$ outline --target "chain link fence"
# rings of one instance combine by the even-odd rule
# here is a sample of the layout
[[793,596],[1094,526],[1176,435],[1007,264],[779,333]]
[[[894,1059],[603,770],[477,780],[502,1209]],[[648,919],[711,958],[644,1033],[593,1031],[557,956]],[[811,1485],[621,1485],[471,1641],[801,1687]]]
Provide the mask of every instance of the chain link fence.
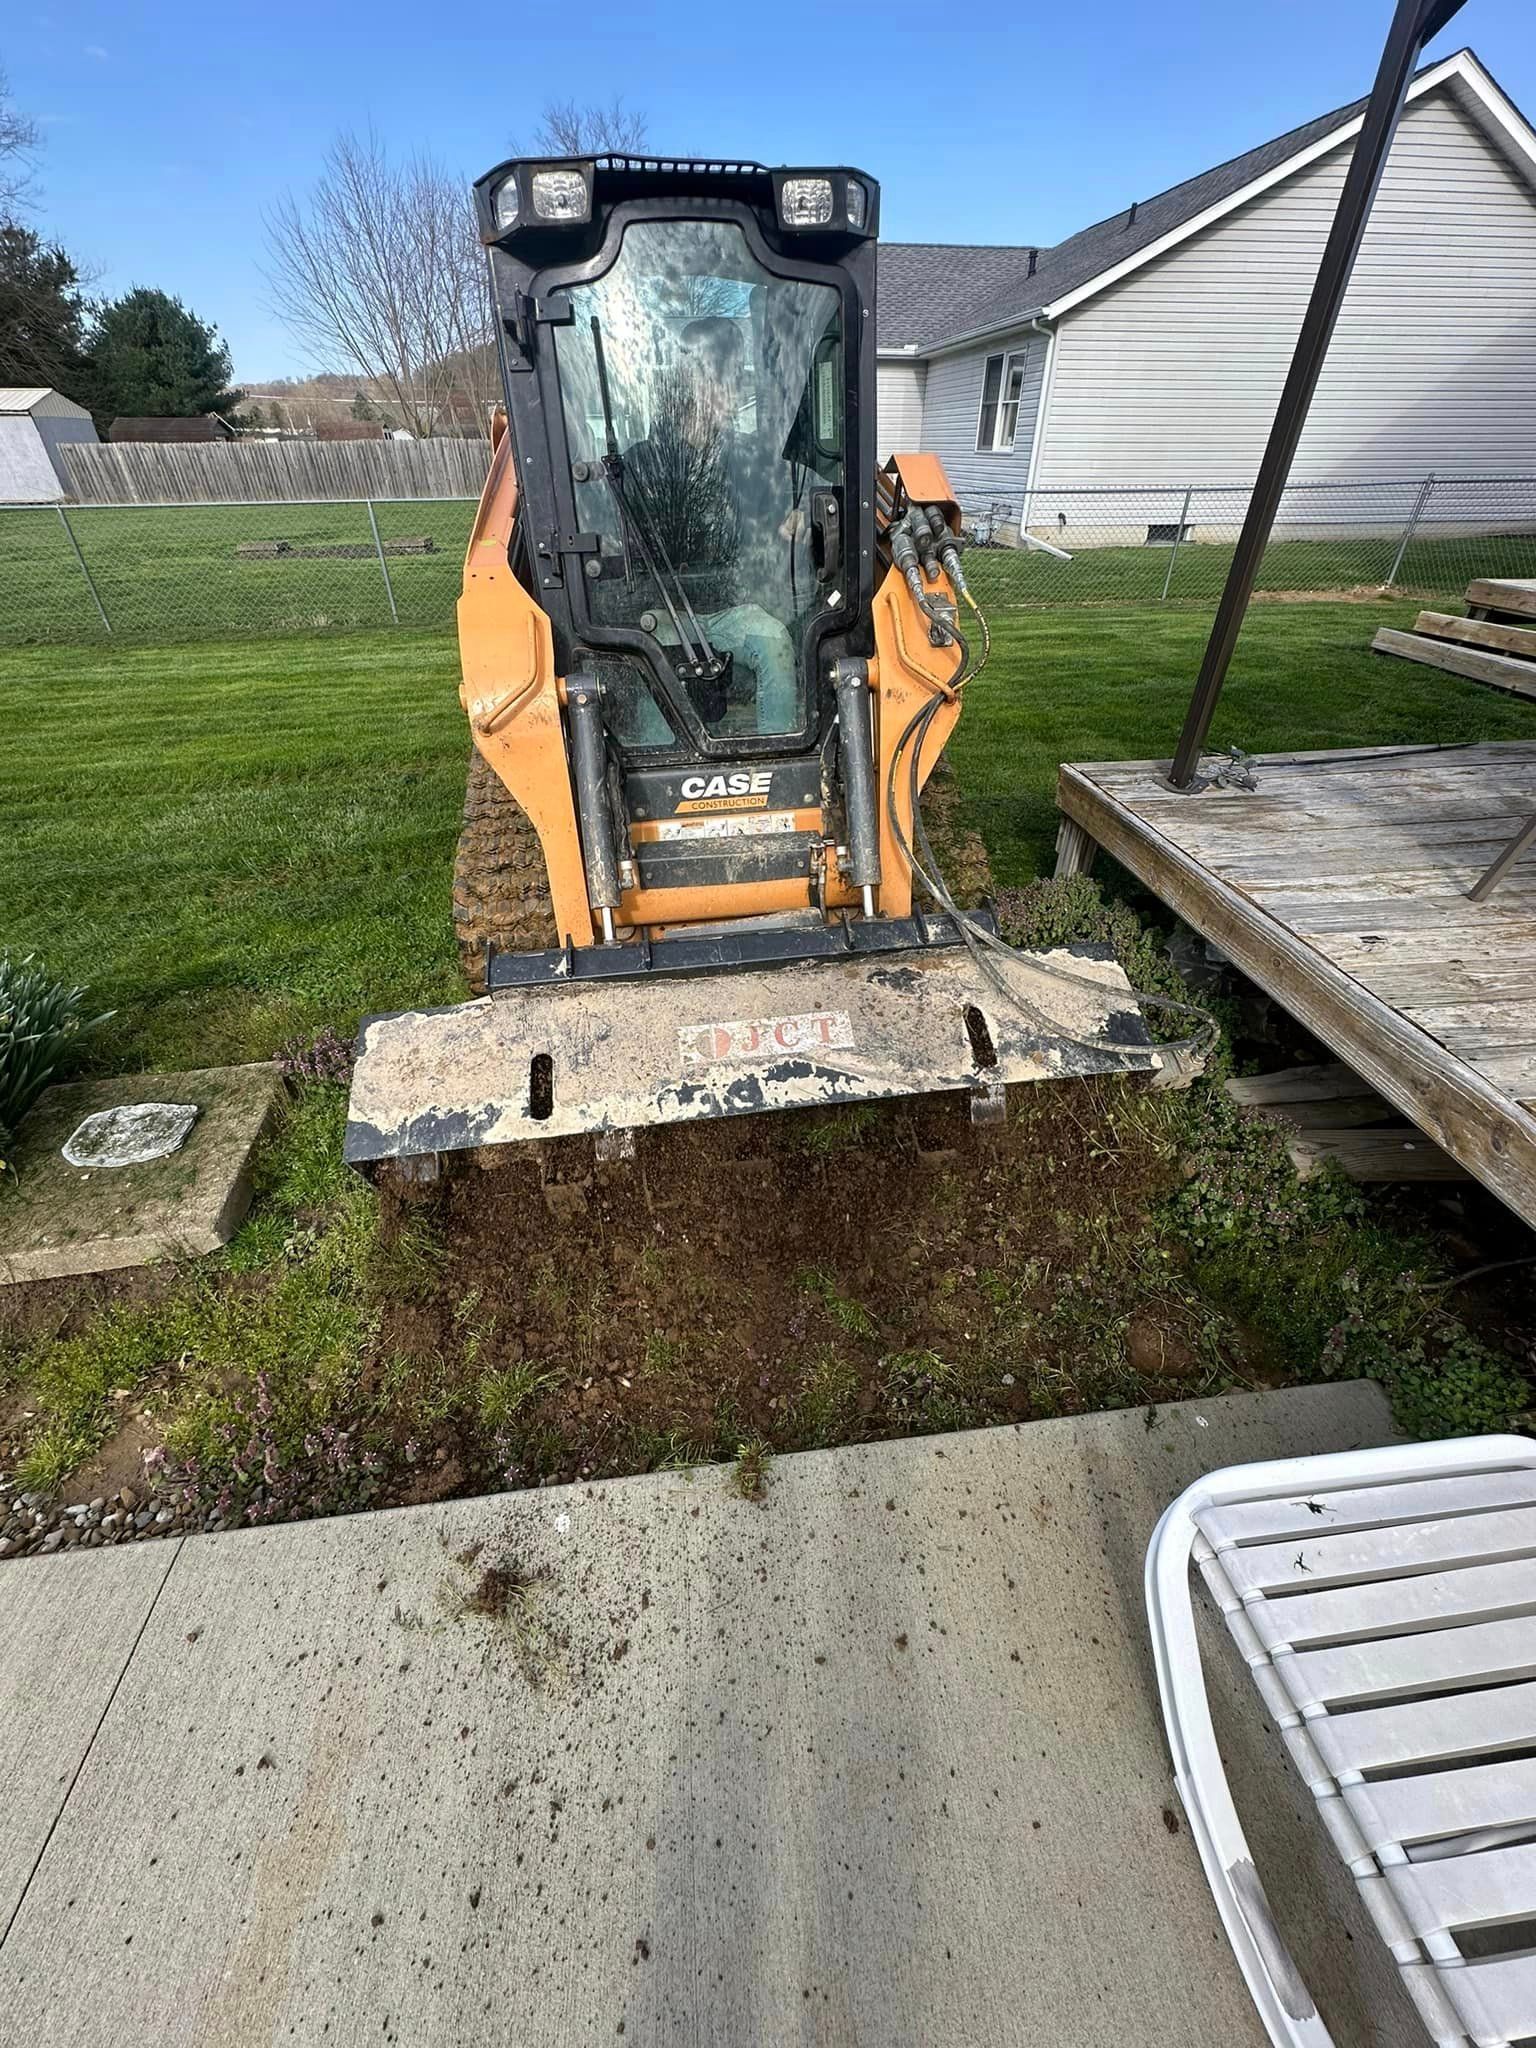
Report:
[[[1213,608],[1223,585],[1249,500],[1249,487],[1169,486],[1036,489],[1011,500],[967,503],[968,574],[982,606],[1023,607],[1174,605]],[[1536,576],[1536,477],[1427,479],[1292,484],[1285,492],[1255,588],[1259,596],[1332,598],[1391,594],[1411,598],[1459,599],[1472,578]]]
[[[475,502],[467,497],[292,502],[0,507],[0,642],[208,638],[451,624]],[[983,608],[1215,606],[1247,505],[1248,488],[1169,485],[1034,490],[1017,499],[967,503],[968,573]],[[1536,477],[1295,484],[1288,489],[1258,581],[1259,595],[1336,597],[1382,593],[1454,602],[1474,576],[1536,576]]]
[[451,624],[476,500],[458,498],[136,506],[70,505],[0,507],[0,642],[18,643],[119,638],[166,640]]

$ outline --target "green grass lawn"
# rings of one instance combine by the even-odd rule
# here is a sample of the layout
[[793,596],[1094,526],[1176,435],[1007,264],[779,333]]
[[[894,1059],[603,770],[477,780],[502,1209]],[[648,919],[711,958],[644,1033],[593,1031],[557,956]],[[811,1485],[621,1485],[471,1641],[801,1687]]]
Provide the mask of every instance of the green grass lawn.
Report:
[[[456,696],[457,654],[449,633],[377,632],[188,645],[0,649],[0,816],[0,947],[38,954],[119,1012],[93,1053],[98,1064],[179,1066],[264,1057],[290,1038],[332,1024],[346,1034],[364,1012],[458,998],[448,888],[469,742]],[[1205,639],[1206,620],[1179,612],[1002,614],[990,667],[972,689],[954,747],[963,788],[1005,884],[1050,871],[1057,763],[1170,753]],[[1257,605],[1249,616],[1214,736],[1249,749],[1536,736],[1536,707],[1449,676],[1368,653],[1376,626],[1407,622],[1411,605]]]
[[35,952],[118,1010],[94,1055],[118,1065],[201,1065],[267,1056],[290,1037],[334,1021],[347,1029],[363,1011],[459,997],[447,896],[469,742],[456,694],[457,652],[446,634],[376,634],[179,647],[0,650],[0,816],[0,947]]

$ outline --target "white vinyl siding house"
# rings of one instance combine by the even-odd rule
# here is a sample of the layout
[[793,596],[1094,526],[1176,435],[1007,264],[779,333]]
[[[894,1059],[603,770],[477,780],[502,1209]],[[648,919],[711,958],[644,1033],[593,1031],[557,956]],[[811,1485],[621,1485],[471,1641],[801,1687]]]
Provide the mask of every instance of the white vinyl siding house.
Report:
[[891,453],[919,453],[923,445],[924,396],[927,364],[916,360],[882,359],[877,362],[877,394],[878,458],[882,463]]
[[[920,433],[968,508],[1020,501],[1026,488],[1250,483],[1256,471],[1359,127],[1359,106],[1322,118],[1047,250],[980,250],[908,245],[898,314],[927,327],[907,348],[927,362]],[[1536,474],[1536,136],[1471,53],[1464,51],[1425,68],[1413,83],[1292,474],[1299,481]],[[1011,363],[1023,365],[1011,447],[1003,407]]]
[[[922,424],[924,448],[940,455],[954,490],[965,504],[1008,498],[1016,503],[1029,478],[1048,344],[1046,335],[1025,333],[1004,347],[935,355],[929,362]],[[1020,374],[1012,446],[997,446],[997,421],[990,436],[984,433],[983,409],[989,357],[1000,357],[998,412],[1011,363]],[[993,444],[983,449],[977,445],[984,437]]]
[[[1292,472],[1299,480],[1536,472],[1536,196],[1454,102],[1441,94],[1408,108],[1395,140]],[[1039,483],[1247,482],[1256,471],[1348,164],[1345,145],[1062,318],[1051,400],[1037,472]]]

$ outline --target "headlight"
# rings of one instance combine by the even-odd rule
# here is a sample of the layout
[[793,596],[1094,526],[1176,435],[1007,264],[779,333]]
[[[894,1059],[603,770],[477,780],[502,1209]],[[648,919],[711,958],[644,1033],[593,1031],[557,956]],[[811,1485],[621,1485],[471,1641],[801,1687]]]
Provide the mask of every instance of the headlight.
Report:
[[505,179],[496,191],[494,205],[497,230],[502,233],[510,232],[516,225],[519,217],[519,198],[517,178],[515,174]]
[[850,177],[846,184],[846,215],[849,226],[855,230],[862,230],[865,226],[867,210],[867,195],[864,185],[857,179]]
[[829,178],[786,178],[781,189],[781,216],[785,227],[805,228],[828,224],[832,219],[834,203],[833,187]]
[[589,217],[590,207],[587,183],[580,172],[565,170],[546,170],[534,172],[531,182],[532,209],[543,220],[562,223],[583,222]]

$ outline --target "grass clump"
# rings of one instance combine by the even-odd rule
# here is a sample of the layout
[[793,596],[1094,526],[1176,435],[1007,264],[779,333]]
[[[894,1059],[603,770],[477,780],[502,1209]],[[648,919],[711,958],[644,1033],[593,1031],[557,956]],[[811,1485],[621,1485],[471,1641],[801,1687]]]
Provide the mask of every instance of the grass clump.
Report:
[[715,1441],[679,1425],[669,1430],[642,1433],[637,1445],[640,1464],[648,1471],[685,1470],[702,1465],[719,1462],[720,1454]]
[[738,1446],[731,1477],[732,1490],[742,1499],[760,1505],[766,1504],[768,1477],[774,1454],[771,1446],[762,1435],[753,1435]]
[[183,1304],[169,1303],[110,1308],[83,1333],[50,1343],[20,1358],[9,1377],[26,1388],[27,1400],[37,1419],[31,1440],[15,1471],[19,1489],[51,1494],[68,1474],[93,1454],[112,1427],[118,1401],[133,1395],[168,1370],[178,1358],[192,1327]]
[[812,1266],[803,1269],[796,1275],[796,1284],[801,1291],[817,1300],[834,1324],[847,1335],[873,1341],[879,1334],[877,1323],[869,1311],[855,1299],[840,1292],[834,1277],[824,1267]]
[[498,1438],[509,1432],[541,1394],[559,1383],[561,1375],[555,1370],[528,1359],[508,1366],[484,1371],[478,1381],[475,1398],[478,1421],[488,1431]]
[[377,1207],[361,1184],[321,1223],[290,1236],[284,1261],[253,1288],[202,1286],[192,1293],[189,1341],[164,1431],[165,1473],[189,1510],[239,1511],[246,1520],[272,1520],[360,1505],[372,1499],[382,1467],[364,1391],[364,1373],[378,1334],[378,1305],[368,1277],[377,1238]]
[[652,1329],[645,1335],[641,1365],[643,1376],[659,1378],[666,1377],[678,1371],[685,1364],[686,1352],[684,1343]]
[[878,1130],[881,1118],[880,1106],[872,1104],[857,1104],[811,1114],[796,1121],[794,1137],[800,1148],[814,1157],[831,1158],[865,1144]]
[[785,1440],[798,1448],[821,1449],[852,1441],[858,1430],[858,1403],[862,1380],[857,1366],[833,1345],[819,1346],[803,1370],[786,1425]]
[[992,1419],[970,1369],[946,1360],[931,1349],[895,1352],[882,1361],[883,1390],[890,1413],[914,1434],[943,1433],[974,1427]]

